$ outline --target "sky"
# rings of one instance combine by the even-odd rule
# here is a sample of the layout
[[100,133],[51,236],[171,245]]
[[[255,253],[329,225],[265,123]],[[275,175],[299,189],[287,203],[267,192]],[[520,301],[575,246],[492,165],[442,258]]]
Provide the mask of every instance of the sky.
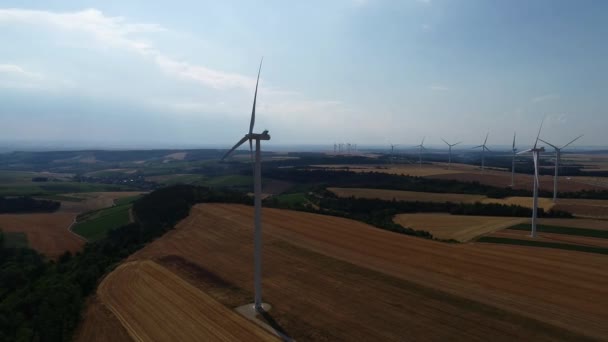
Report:
[[264,56],[258,98],[256,131],[269,130],[272,138],[267,147],[304,144],[329,145],[342,141],[364,145],[419,144],[423,136],[428,146],[443,144],[441,139],[479,145],[489,131],[488,145],[510,145],[516,130],[520,146],[532,144],[540,122],[546,116],[542,138],[561,145],[583,133],[579,146],[608,146],[608,43],[608,1],[516,0],[512,1],[456,0],[211,1],[80,0],[0,1],[0,105],[0,145],[17,142],[25,145],[123,147],[231,146],[247,133],[258,65]]

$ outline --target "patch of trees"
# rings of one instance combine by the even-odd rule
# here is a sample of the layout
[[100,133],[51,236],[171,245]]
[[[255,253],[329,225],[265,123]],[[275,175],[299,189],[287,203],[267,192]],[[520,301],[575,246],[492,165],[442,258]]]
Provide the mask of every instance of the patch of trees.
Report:
[[39,199],[35,199],[30,197],[0,197],[0,213],[21,213],[44,212],[53,212],[59,209],[61,205],[61,203],[57,201]]
[[[481,184],[477,182],[467,182],[400,175],[393,175],[380,172],[359,173],[347,171],[319,170],[281,169],[265,169],[263,174],[269,178],[321,186],[350,187],[372,188],[441,193],[455,193],[484,195],[494,198],[501,198],[509,196],[532,196],[532,191],[497,187]],[[551,193],[541,191],[541,195],[551,196]]]
[[100,278],[115,267],[119,262],[151,241],[173,228],[176,223],[187,216],[192,205],[201,202],[220,202],[251,203],[251,199],[242,194],[186,185],[179,185],[157,190],[143,197],[134,203],[133,209],[135,222],[109,232],[106,238],[86,245],[83,251],[73,256],[67,252],[56,261],[48,261],[41,255],[30,249],[0,248],[0,341],[70,341],[79,321],[85,298],[94,292]]

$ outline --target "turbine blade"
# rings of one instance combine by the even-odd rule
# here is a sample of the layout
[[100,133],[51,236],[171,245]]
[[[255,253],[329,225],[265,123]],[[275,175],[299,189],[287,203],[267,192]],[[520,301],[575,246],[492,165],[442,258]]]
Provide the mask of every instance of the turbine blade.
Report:
[[422,146],[424,143],[425,138],[424,136],[420,145]]
[[514,133],[512,148],[515,152],[515,144],[516,132],[514,132]]
[[486,145],[489,134],[489,132],[488,132],[484,141],[483,145],[485,146]]
[[440,139],[449,146],[450,146],[450,145],[447,141],[442,138]]
[[484,145],[483,148],[489,152],[492,152],[489,148]]
[[544,121],[545,121],[546,116],[546,114],[541,122],[541,123],[537,136],[534,146],[534,149],[536,149],[538,140],[539,140],[540,135]]
[[458,145],[462,143],[462,141],[458,142],[452,145],[453,146],[454,146]]
[[246,141],[248,140],[249,136],[247,135],[244,137],[231,148],[221,159],[222,161],[226,158],[234,151]]
[[552,147],[557,150],[558,149],[559,149],[558,147],[540,138],[537,140],[539,140],[544,143]]
[[582,135],[579,136],[567,144],[561,147],[560,149],[562,149],[568,146],[573,143],[580,138],[584,136]]
[[481,145],[477,146],[471,148],[473,149],[480,148],[484,147],[484,145]]
[[525,150],[523,151],[517,152],[518,155],[521,154],[529,153],[533,151],[533,149],[527,149],[529,150]]
[[[252,134],[255,122],[255,114],[257,98],[257,94],[259,81],[263,59],[263,56],[260,62],[258,74],[257,78],[255,91],[254,95],[254,99],[253,103],[252,112],[250,123],[249,134]],[[250,146],[252,146],[251,140],[250,142]]]

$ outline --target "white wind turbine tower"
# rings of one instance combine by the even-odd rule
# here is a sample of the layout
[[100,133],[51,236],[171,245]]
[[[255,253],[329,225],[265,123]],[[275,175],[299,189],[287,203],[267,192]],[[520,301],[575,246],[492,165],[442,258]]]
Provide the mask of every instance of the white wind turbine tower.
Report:
[[449,158],[448,169],[450,169],[452,156],[452,147],[457,145],[463,142],[460,142],[452,144],[448,143],[447,141],[442,138],[441,139],[447,146],[448,144],[449,150]]
[[253,162],[253,140],[256,144],[255,154],[254,175],[254,194],[255,216],[254,243],[254,287],[255,295],[253,307],[256,312],[263,312],[264,310],[261,297],[262,293],[261,281],[262,265],[262,237],[261,214],[261,140],[270,140],[270,136],[266,130],[261,133],[253,133],[255,121],[255,114],[257,97],[257,93],[262,63],[263,59],[260,63],[254,96],[249,132],[222,157],[222,161],[240,146],[248,140],[249,141],[251,157]]
[[394,144],[391,143],[390,145],[391,149],[391,155],[390,160],[391,158],[391,163],[395,162],[394,161],[394,149],[398,146],[400,145]]
[[517,149],[515,146],[515,143],[516,133],[514,133],[512,148],[512,168],[511,187],[514,187],[514,175],[515,161]]
[[422,156],[423,150],[427,150],[426,149],[423,144],[424,144],[425,137],[423,137],[421,144],[414,146],[419,148],[419,167],[422,167]]
[[545,151],[544,147],[537,148],[537,145],[544,120],[541,123],[535,143],[533,148],[528,150],[522,151],[516,154],[532,153],[534,166],[534,174],[533,197],[533,209],[531,221],[531,237],[536,237],[536,224],[537,214],[538,200],[539,178],[539,159],[540,153]]
[[481,170],[483,173],[485,166],[485,161],[484,154],[485,156],[485,151],[491,152],[491,151],[486,145],[489,134],[489,132],[488,132],[485,139],[483,144],[475,147],[473,147],[473,149],[477,148],[481,148]]
[[554,149],[556,153],[555,166],[554,183],[553,198],[553,202],[555,203],[557,199],[558,174],[559,164],[561,156],[561,151],[568,146],[573,143],[584,135],[580,135],[571,141],[567,144],[561,147],[558,147],[544,140],[539,138],[539,140],[554,148]]

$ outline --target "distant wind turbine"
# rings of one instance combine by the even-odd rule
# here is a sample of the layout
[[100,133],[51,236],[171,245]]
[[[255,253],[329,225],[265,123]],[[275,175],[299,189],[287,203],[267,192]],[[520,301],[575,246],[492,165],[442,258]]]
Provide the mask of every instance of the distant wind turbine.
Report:
[[419,164],[421,168],[422,166],[422,156],[423,150],[426,150],[425,146],[424,148],[424,143],[425,137],[423,137],[421,144],[414,146],[419,148]]
[[489,133],[490,132],[488,132],[485,139],[483,144],[478,146],[473,147],[473,149],[477,148],[481,148],[481,170],[483,173],[485,166],[485,161],[484,157],[485,151],[491,152],[491,151],[486,145],[488,139]]
[[457,145],[463,142],[460,142],[452,144],[448,143],[447,141],[442,138],[441,139],[447,146],[448,144],[449,150],[449,158],[448,169],[450,169],[452,156],[452,147]]
[[553,202],[555,203],[557,199],[558,176],[559,163],[561,158],[561,153],[562,149],[563,149],[575,142],[575,141],[579,139],[584,135],[580,135],[565,145],[561,147],[558,147],[544,140],[539,138],[539,140],[554,148],[555,152],[556,152],[555,167],[554,181]]
[[259,80],[263,59],[262,57],[260,64],[257,78],[252,111],[249,129],[249,133],[247,134],[228,151],[222,158],[222,161],[240,146],[247,141],[249,141],[251,158],[253,162],[253,141],[256,141],[254,172],[254,194],[255,216],[254,247],[254,287],[255,295],[253,307],[256,312],[263,312],[261,279],[262,267],[262,245],[261,204],[261,140],[270,140],[270,136],[266,130],[261,133],[253,133],[255,121],[255,113]]
[[394,149],[398,146],[400,145],[394,144],[391,143],[390,145],[391,149],[391,162],[394,162]]
[[514,131],[514,134],[512,148],[512,168],[511,187],[514,187],[514,177],[515,161],[517,149],[515,146],[515,142],[516,134]]
[[534,166],[534,173],[533,196],[533,209],[531,221],[531,237],[536,237],[536,226],[537,214],[538,200],[539,178],[539,161],[540,153],[545,151],[544,147],[537,147],[544,120],[541,123],[535,143],[533,148],[528,150],[522,151],[516,154],[532,153]]

